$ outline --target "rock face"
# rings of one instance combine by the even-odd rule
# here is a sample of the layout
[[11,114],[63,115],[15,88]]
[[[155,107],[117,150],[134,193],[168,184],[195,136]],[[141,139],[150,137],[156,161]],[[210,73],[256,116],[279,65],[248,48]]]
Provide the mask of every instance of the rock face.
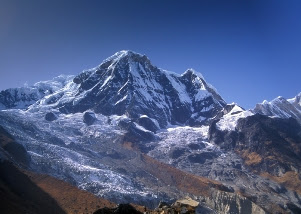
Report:
[[133,142],[135,143],[151,141],[156,139],[156,136],[150,131],[144,128],[131,120],[127,119],[125,120],[121,120],[118,125],[122,129],[126,131],[125,137],[125,141]]
[[[59,109],[63,113],[70,113],[83,112],[87,110],[92,110],[96,113],[100,113],[104,115],[121,115],[125,114],[132,119],[138,119],[140,116],[145,115],[159,123],[160,127],[165,127],[168,123],[175,124],[189,124],[193,125],[205,123],[211,120],[226,103],[221,97],[204,79],[202,75],[190,69],[181,75],[163,70],[153,66],[147,57],[130,51],[121,51],[110,57],[97,67],[93,69],[85,71],[73,79],[73,83],[63,90],[49,96],[44,99],[51,100],[55,100],[56,104],[51,106]],[[40,109],[42,105],[47,104],[46,100],[42,100],[39,105],[34,106]]]
[[224,214],[268,214],[264,210],[248,199],[239,195],[227,192],[216,192],[210,197],[206,197],[199,201],[194,200],[189,197],[185,197],[184,199],[180,199],[176,201],[171,205],[167,203],[161,202],[157,208],[153,211],[145,212],[148,214],[171,214],[175,213],[188,214],[217,214],[215,213]]
[[224,214],[234,213],[237,214],[267,214],[264,210],[246,198],[240,196],[232,193],[220,192],[219,192],[215,194],[210,198],[206,198],[204,202],[214,209],[217,213]]
[[263,115],[280,117],[281,118],[287,118],[291,117],[295,119],[301,124],[301,104],[300,97],[301,99],[301,94],[300,92],[297,96],[291,99],[286,99],[282,97],[278,97],[270,102],[266,101],[260,104],[257,104],[255,108],[253,110],[254,113],[258,113]]
[[155,122],[151,119],[145,115],[141,115],[143,116],[139,116],[141,117],[137,119],[137,123],[141,126],[148,130],[149,130],[155,133],[159,130],[159,124]]
[[[301,209],[296,204],[300,203],[299,195],[301,192],[301,181],[299,176],[301,168],[301,127],[295,119],[291,118],[286,119],[278,118],[271,118],[260,114],[256,114],[238,120],[235,130],[221,130],[217,128],[216,123],[212,124],[209,130],[209,137],[210,141],[218,145],[226,151],[234,151],[244,160],[244,167],[261,176],[270,179],[278,184],[273,187],[271,186],[275,195],[286,195],[288,190],[292,191],[297,197],[294,199],[296,207],[292,207],[289,202],[285,201],[282,206],[286,209],[288,213],[295,213],[293,210]],[[257,203],[264,203],[261,197],[256,198]],[[276,207],[272,208],[276,210]]]
[[176,202],[171,205],[167,204],[169,203],[161,202],[159,205],[154,211],[148,212],[146,213],[149,214],[170,214],[174,213],[189,214],[195,214],[196,212],[197,207],[199,206],[199,202],[198,202],[194,200],[189,197],[185,197],[187,198],[177,200]]
[[225,149],[230,149],[234,150],[242,156],[245,160],[246,165],[251,166],[253,170],[260,172],[268,172],[276,176],[280,176],[289,171],[295,171],[298,173],[301,168],[301,127],[294,118],[285,119],[277,118],[272,118],[257,114],[255,115],[240,119],[237,124],[235,131],[221,131],[216,128],[214,123],[209,130],[209,139]]

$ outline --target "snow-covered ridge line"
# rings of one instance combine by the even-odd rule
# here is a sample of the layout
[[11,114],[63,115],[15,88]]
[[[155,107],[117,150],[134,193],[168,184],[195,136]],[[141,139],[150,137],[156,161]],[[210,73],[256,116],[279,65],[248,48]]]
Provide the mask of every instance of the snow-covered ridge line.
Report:
[[213,117],[226,103],[213,87],[206,82],[201,74],[190,68],[182,74],[179,74],[161,69],[151,64],[150,60],[144,55],[136,53],[132,51],[120,51],[105,60],[98,66],[92,69],[85,70],[54,92],[40,97],[38,102],[29,107],[31,112],[44,111],[59,111],[66,114],[72,113],[83,112],[89,110],[106,115],[118,114],[117,115],[127,114],[132,118],[137,118],[141,115],[147,115],[150,119],[159,123],[161,127],[165,127],[168,123],[179,124],[188,124],[202,123]]
[[74,75],[60,75],[50,80],[44,81],[40,81],[31,86],[25,86],[16,88],[12,88],[0,91],[0,110],[9,109],[25,109],[39,100],[48,95],[52,94],[57,91],[64,87],[68,82],[72,81]]
[[261,114],[266,115],[272,117],[287,118],[291,118],[289,117],[295,118],[300,124],[301,122],[301,93],[299,93],[296,97],[288,99],[282,98],[284,97],[279,96],[271,101],[269,102],[265,100],[265,101],[256,105],[252,112]]

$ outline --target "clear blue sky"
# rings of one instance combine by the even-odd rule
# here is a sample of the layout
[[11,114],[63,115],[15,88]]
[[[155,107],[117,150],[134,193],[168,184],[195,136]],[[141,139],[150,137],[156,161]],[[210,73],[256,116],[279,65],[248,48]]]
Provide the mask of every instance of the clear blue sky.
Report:
[[61,74],[77,74],[83,70],[100,64],[102,60],[120,50],[127,49],[146,54],[154,64],[162,68],[180,73],[184,72],[188,68],[193,68],[202,73],[207,81],[214,85],[227,102],[236,102],[246,108],[250,108],[265,99],[270,100],[280,95],[289,98],[294,96],[301,91],[301,0],[219,0],[206,0],[198,1],[184,0],[180,1],[172,0],[81,0],[47,0],[0,0],[0,89],[21,86],[26,82],[30,84],[40,80],[46,80]]

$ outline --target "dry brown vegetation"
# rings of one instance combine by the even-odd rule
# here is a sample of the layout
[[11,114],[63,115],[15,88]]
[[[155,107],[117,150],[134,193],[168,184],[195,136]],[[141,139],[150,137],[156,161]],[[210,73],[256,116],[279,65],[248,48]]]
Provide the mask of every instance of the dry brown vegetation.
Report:
[[274,181],[283,185],[288,189],[295,191],[299,194],[301,194],[301,182],[300,175],[297,173],[293,171],[289,171],[284,174],[284,175],[280,177],[274,176],[266,172],[262,173],[261,176],[268,178]]
[[251,152],[251,153],[247,150],[243,150],[239,152],[239,153],[244,160],[245,160],[245,164],[249,166],[256,165],[262,162],[263,158],[257,153],[255,152]]
[[202,177],[197,176],[186,172],[184,172],[169,165],[158,161],[144,154],[142,155],[143,161],[147,163],[145,164],[147,167],[145,170],[153,175],[157,178],[162,181],[167,185],[172,185],[181,191],[190,193],[196,195],[209,196],[210,194],[211,187],[220,190],[227,190],[221,183]]
[[49,176],[48,175],[32,173],[27,171],[26,173],[32,181],[38,185],[42,190],[49,194],[52,198],[56,200],[59,206],[67,213],[74,213],[72,214],[81,213],[81,214],[88,213],[92,213],[100,208],[107,207],[114,207],[115,204],[104,199],[99,198],[94,195],[93,194],[83,190],[81,190],[65,182]]

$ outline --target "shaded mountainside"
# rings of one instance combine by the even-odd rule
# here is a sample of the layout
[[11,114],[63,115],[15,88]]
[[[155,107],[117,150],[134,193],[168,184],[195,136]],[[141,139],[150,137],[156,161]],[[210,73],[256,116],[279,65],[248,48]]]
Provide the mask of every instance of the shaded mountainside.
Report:
[[12,135],[9,134],[4,128],[0,126],[0,157],[4,159],[6,159],[12,161],[18,165],[22,166],[26,169],[29,165],[30,161],[30,157],[27,153],[27,152],[23,146],[15,141]]
[[1,212],[8,214],[29,213],[91,213],[97,209],[103,207],[114,207],[115,204],[104,199],[99,198],[88,192],[79,189],[65,182],[44,174],[38,174],[31,171],[21,169],[13,164],[28,168],[28,164],[30,160],[28,155],[24,147],[16,142],[11,135],[6,132],[7,131],[0,126],[0,202]]
[[7,161],[1,161],[0,164],[0,200],[1,212],[8,214],[29,213],[65,213],[64,211],[52,197],[41,189],[33,182],[29,178],[28,176],[23,173],[12,164]]
[[218,130],[213,124],[209,131],[209,139],[222,147],[226,149],[233,149],[241,155],[245,160],[246,165],[252,166],[252,169],[259,172],[266,171],[276,176],[282,175],[288,171],[296,171],[298,174],[301,167],[301,128],[295,119],[291,118],[287,119],[273,118],[257,114],[255,115],[240,119],[237,124],[235,131],[231,132]]
[[298,206],[287,200],[285,206],[294,213],[298,213],[301,212],[300,204],[301,204],[300,196],[301,192],[301,181],[300,177],[301,163],[301,127],[295,119],[291,118],[287,119],[277,118],[271,118],[260,114],[256,114],[248,117],[239,119],[235,129],[231,131],[227,130],[219,130],[216,126],[216,122],[209,128],[209,139],[213,142],[226,150],[234,150],[244,161],[244,165],[256,174],[270,179],[280,184],[280,188],[274,190],[274,194],[285,194],[289,189],[295,194]]
[[85,213],[91,213],[100,208],[107,207],[115,207],[116,204],[107,200],[97,197],[91,193],[80,189],[65,182],[44,174],[38,174],[28,171],[24,172],[40,189],[44,191],[48,194],[57,202],[58,206],[62,208],[66,213],[76,213],[80,214]]

